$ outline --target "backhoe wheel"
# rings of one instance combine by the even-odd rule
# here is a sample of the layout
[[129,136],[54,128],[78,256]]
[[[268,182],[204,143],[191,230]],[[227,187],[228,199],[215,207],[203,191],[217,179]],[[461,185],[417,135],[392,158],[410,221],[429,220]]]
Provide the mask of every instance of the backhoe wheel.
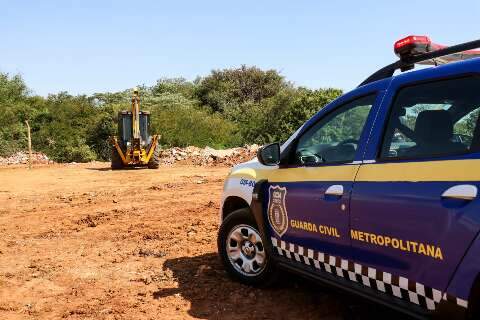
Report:
[[218,236],[218,250],[222,261],[229,275],[233,278],[247,285],[260,286],[268,286],[274,283],[278,274],[272,262],[265,249],[263,241],[259,233],[256,222],[248,208],[244,208],[235,211],[228,215],[223,222],[220,228]]
[[150,169],[157,169],[159,168],[160,160],[159,153],[160,155],[160,149],[158,143],[155,146],[154,152],[153,153],[150,159],[149,158],[148,167]]
[[114,147],[112,148],[111,161],[111,169],[113,170],[122,169],[124,166],[121,158],[116,148]]

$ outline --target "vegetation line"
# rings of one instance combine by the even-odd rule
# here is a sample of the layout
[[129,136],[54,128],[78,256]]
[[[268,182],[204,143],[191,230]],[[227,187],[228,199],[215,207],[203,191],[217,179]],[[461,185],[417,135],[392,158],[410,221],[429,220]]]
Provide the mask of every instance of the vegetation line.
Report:
[[[254,67],[242,66],[234,69],[214,70],[208,75],[191,82],[182,78],[160,79],[152,86],[141,86],[141,109],[151,111],[151,132],[161,134],[160,143],[164,146],[208,146],[219,148],[284,140],[304,122],[324,106],[341,94],[341,90],[331,88],[314,90],[294,86],[275,70],[264,70]],[[46,98],[32,95],[21,77],[0,73],[0,156],[5,156],[27,148],[27,129],[24,121],[30,122],[33,149],[44,153],[57,162],[82,162],[94,160],[109,160],[110,148],[108,137],[116,133],[116,118],[119,110],[129,110],[131,91],[127,89],[120,92],[73,96],[65,92],[50,95]]]

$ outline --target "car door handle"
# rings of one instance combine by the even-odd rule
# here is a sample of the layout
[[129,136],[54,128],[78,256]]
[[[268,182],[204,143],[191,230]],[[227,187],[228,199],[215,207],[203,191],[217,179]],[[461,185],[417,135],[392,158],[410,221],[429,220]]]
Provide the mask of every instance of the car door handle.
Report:
[[477,191],[478,191],[476,186],[472,185],[464,184],[466,185],[457,185],[450,188],[443,192],[442,197],[443,198],[457,199],[464,200],[468,200],[470,201],[477,197]]
[[342,185],[330,185],[325,192],[325,195],[336,196],[342,196],[344,192],[344,189]]

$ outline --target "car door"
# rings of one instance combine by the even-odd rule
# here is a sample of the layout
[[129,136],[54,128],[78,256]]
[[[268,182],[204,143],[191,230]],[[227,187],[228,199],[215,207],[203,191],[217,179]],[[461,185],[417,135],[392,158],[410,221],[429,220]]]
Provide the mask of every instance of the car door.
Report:
[[291,263],[300,262],[331,272],[330,266],[321,263],[338,256],[347,256],[350,251],[349,226],[349,202],[352,185],[359,166],[356,160],[360,159],[369,132],[368,127],[373,121],[375,109],[379,104],[382,93],[368,92],[361,96],[354,97],[339,105],[331,106],[320,116],[309,122],[288,148],[286,160],[278,169],[272,171],[268,179],[268,202],[265,215],[268,223],[272,241],[277,253],[289,259]]
[[[382,106],[365,154],[366,160],[360,167],[353,188],[351,204],[351,229],[350,234],[355,261],[365,272],[364,285],[421,306],[433,311],[442,298],[443,293],[463,256],[479,230],[479,216],[480,205],[477,194],[480,183],[480,135],[478,121],[480,110],[480,96],[477,92],[480,87],[480,75],[456,76],[443,75],[441,80],[430,80],[431,72],[424,72],[424,79],[418,79],[413,85],[411,75],[393,81]],[[467,297],[463,295],[459,301],[466,302]]]

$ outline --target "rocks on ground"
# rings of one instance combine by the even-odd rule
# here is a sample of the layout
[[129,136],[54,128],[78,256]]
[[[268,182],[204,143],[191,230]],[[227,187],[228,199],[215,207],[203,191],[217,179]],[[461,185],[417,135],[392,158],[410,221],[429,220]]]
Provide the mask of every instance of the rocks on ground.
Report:
[[[183,148],[175,147],[161,150],[160,155],[161,162],[165,165],[172,165],[176,163],[199,166],[230,166],[253,159],[256,155],[259,146],[255,144],[242,147],[233,148],[221,150],[217,150],[210,147],[201,148],[193,146]],[[8,157],[0,157],[0,165],[7,165],[28,164],[28,152],[20,151]],[[44,154],[39,152],[32,153],[32,164],[44,164],[55,163]],[[77,164],[72,161],[71,165]]]
[[[28,152],[20,151],[19,151],[10,156],[6,157],[0,157],[0,165],[26,164],[28,163]],[[32,162],[35,164],[44,164],[53,163],[53,161],[49,159],[46,155],[40,152],[33,152],[32,155]]]
[[180,163],[199,166],[216,166],[221,165],[230,166],[253,159],[255,156],[259,147],[259,146],[255,144],[253,145],[248,145],[244,147],[240,147],[221,150],[217,150],[209,147],[201,148],[191,146],[184,148],[175,147],[162,150],[160,156],[162,162],[167,165],[171,165],[175,163]]

